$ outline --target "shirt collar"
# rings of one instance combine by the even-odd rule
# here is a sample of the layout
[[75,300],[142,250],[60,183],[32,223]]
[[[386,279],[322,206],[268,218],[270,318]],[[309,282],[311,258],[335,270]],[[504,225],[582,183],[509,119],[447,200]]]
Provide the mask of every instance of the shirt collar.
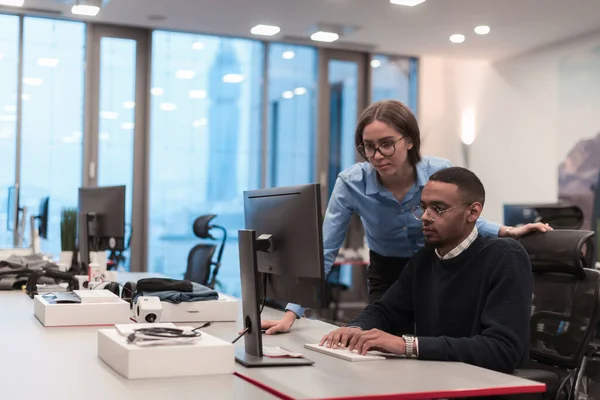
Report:
[[[366,195],[371,195],[379,193],[385,190],[379,181],[376,169],[374,168],[372,164],[367,162],[366,173],[367,171],[366,182]],[[419,187],[424,187],[429,179],[429,175],[427,169],[427,167],[422,161],[416,164],[416,180]]]
[[474,242],[478,235],[478,230],[476,226],[475,226],[470,234],[457,246],[449,252],[442,257],[436,248],[435,251],[436,255],[442,260],[447,260],[458,256],[464,251]]
[[375,169],[371,163],[367,163],[366,170],[367,175],[366,176],[366,195],[371,195],[379,193],[383,189],[379,181],[376,169]]

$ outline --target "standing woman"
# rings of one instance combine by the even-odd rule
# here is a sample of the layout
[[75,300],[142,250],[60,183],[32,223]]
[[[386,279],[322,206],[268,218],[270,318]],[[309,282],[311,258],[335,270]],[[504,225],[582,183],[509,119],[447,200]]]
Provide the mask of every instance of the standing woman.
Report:
[[[451,166],[449,161],[434,157],[422,157],[420,153],[420,131],[415,117],[408,107],[399,101],[387,100],[373,103],[360,116],[355,133],[355,142],[358,152],[367,161],[358,163],[340,173],[334,187],[323,222],[324,270],[328,274],[344,241],[352,213],[358,214],[364,226],[367,243],[370,249],[370,264],[367,271],[369,303],[379,299],[398,278],[408,260],[424,245],[421,219],[413,216],[412,210],[419,206],[422,190],[433,173]],[[480,218],[475,225],[481,235],[517,238],[536,229],[543,232],[552,229],[547,225],[538,223],[515,227],[510,227],[486,221]],[[280,320],[262,320],[262,328],[267,330],[267,334],[289,331],[295,320],[303,315],[304,310],[300,305],[288,304],[284,317]],[[434,212],[441,214],[448,210],[441,203]]]

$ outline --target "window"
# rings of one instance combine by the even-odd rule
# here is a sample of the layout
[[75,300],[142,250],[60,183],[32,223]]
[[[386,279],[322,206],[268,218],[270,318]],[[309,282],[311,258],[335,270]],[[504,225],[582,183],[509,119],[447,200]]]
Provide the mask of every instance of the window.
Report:
[[415,114],[417,111],[417,79],[418,59],[396,56],[375,55],[372,59],[371,63],[372,79],[372,102],[389,99],[398,100],[408,105]]
[[296,185],[309,183],[315,181],[316,123],[317,79],[317,52],[315,48],[282,44],[273,44],[269,45],[268,81],[269,101],[268,106],[269,147],[267,187]]
[[[194,245],[203,241],[193,235],[192,224],[198,216],[216,213],[213,223],[225,227],[229,236],[218,277],[219,290],[236,295],[240,294],[237,230],[244,228],[242,191],[259,187],[261,158],[261,109],[263,44],[255,41],[171,32],[155,31],[153,35],[150,144],[149,215],[149,242],[148,269],[181,279],[186,269],[188,253]],[[219,241],[208,241],[218,246]]]
[[13,243],[12,233],[6,230],[8,215],[7,211],[8,193],[8,188],[15,183],[16,150],[17,102],[18,58],[19,18],[16,16],[0,15],[0,157],[2,164],[0,171],[0,246],[11,247]]
[[[41,198],[50,196],[49,211],[48,240],[41,240],[42,251],[57,255],[60,251],[60,222],[61,208],[78,206],[78,189],[82,183],[82,140],[84,101],[85,23],[26,17],[24,21],[24,40],[21,163],[21,206],[27,206],[27,229],[30,216],[38,214]],[[26,233],[24,245],[30,245],[28,233]]]

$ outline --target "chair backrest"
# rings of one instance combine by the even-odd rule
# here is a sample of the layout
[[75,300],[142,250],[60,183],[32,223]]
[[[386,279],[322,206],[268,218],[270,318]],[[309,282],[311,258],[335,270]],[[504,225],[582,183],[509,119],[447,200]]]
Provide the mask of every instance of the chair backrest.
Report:
[[216,245],[202,243],[197,245],[192,248],[188,256],[188,264],[184,279],[204,285],[208,286],[209,282],[213,255],[216,249]]
[[594,233],[590,231],[556,230],[550,232],[527,235],[520,240],[530,257],[533,271],[532,310],[531,320],[530,357],[540,363],[568,369],[577,368],[581,363],[588,345],[593,338],[600,313],[600,272],[594,268],[593,258],[589,253],[594,253]]
[[537,211],[540,222],[548,223],[550,225],[555,229],[570,229],[577,230],[582,227],[584,220],[583,212],[579,206],[570,204],[558,204],[554,205],[549,205],[536,207],[535,210]]

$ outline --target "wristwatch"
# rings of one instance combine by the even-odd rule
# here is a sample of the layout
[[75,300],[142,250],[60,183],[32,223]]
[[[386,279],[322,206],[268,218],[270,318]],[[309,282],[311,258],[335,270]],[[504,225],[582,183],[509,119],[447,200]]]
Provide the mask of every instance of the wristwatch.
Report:
[[405,353],[406,357],[409,358],[417,358],[417,352],[415,346],[415,337],[411,335],[402,335],[402,337],[405,341],[406,348]]

